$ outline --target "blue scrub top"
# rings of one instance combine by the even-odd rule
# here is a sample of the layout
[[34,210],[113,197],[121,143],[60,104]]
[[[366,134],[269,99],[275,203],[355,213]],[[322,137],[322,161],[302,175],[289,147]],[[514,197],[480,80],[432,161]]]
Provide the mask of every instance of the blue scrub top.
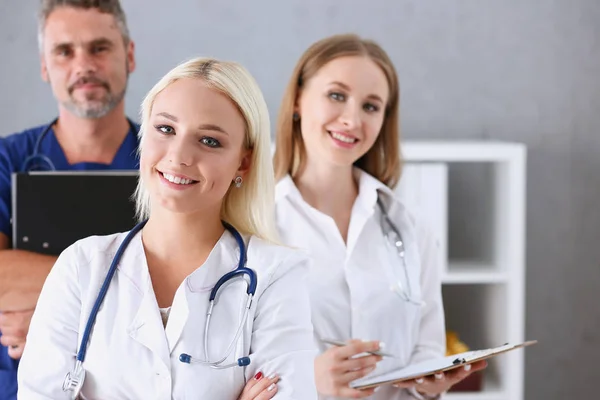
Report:
[[[0,231],[10,238],[12,234],[11,220],[11,177],[12,173],[21,171],[24,161],[33,153],[36,142],[48,125],[43,125],[18,133],[0,139]],[[139,125],[130,123],[131,129],[118,150],[111,164],[90,163],[86,162],[74,164],[69,164],[62,149],[57,140],[51,128],[42,141],[40,147],[40,152],[51,160],[57,170],[130,170],[139,168],[139,163],[137,155]],[[11,359],[8,355],[6,347],[0,346],[0,400],[16,400],[17,390],[17,373],[18,361]]]

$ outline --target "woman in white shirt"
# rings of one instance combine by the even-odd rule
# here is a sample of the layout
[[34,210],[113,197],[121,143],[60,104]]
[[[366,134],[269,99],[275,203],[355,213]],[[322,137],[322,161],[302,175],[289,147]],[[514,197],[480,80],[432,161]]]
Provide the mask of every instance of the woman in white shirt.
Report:
[[[44,285],[32,322],[19,370],[19,399],[64,399],[74,397],[68,386],[75,387],[78,379],[85,378],[80,397],[90,399],[237,399],[246,384],[259,388],[258,382],[269,382],[266,390],[250,395],[251,390],[244,391],[243,398],[316,399],[313,375],[314,352],[308,293],[303,283],[308,265],[307,258],[296,251],[274,244],[277,240],[273,203],[274,187],[267,108],[259,88],[247,71],[238,64],[200,57],[177,66],[154,86],[143,102],[140,136],[140,179],[136,195],[138,214],[143,222],[130,232],[91,237],[77,242],[62,253]],[[218,289],[207,331],[209,296],[221,277],[243,266],[254,271],[257,283],[253,301],[249,302],[247,274],[239,274]],[[123,250],[88,338],[84,337],[86,325],[119,247]],[[128,246],[121,247],[126,237],[130,239]],[[220,369],[206,365],[207,359]]]
[[[313,44],[302,56],[296,66],[284,96],[278,120],[275,157],[277,222],[280,234],[286,244],[306,250],[314,258],[309,278],[315,340],[321,352],[315,361],[316,385],[321,397],[393,399],[435,398],[471,372],[463,369],[398,385],[360,391],[349,387],[350,382],[370,374],[378,374],[426,359],[445,356],[444,319],[436,242],[423,224],[416,220],[396,197],[393,190],[400,177],[401,165],[399,150],[399,84],[393,64],[383,49],[375,43],[352,35],[336,35]],[[397,358],[382,358],[374,355],[356,357],[359,353],[376,350],[384,345],[386,351]],[[344,347],[332,347],[324,343],[326,339],[349,341]],[[472,371],[485,367],[483,363],[473,366]],[[400,231],[400,237],[395,236],[394,229]]]

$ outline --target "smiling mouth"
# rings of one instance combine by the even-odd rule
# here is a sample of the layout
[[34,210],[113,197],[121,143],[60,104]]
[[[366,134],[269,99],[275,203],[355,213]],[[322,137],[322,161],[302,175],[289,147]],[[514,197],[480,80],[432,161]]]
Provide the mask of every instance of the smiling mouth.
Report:
[[331,137],[341,142],[349,144],[353,144],[359,141],[358,140],[358,139],[353,137],[336,132],[330,131],[328,131]]
[[200,182],[195,180],[180,177],[158,171],[161,176],[166,180],[172,183],[179,185],[190,185]]

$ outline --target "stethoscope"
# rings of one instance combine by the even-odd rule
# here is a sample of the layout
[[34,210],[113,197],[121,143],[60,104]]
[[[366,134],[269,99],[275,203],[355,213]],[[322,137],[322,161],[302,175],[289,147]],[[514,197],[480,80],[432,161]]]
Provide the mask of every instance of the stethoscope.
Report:
[[388,213],[383,204],[380,197],[378,195],[377,203],[381,211],[381,216],[380,225],[383,233],[388,242],[395,251],[401,261],[404,279],[406,283],[406,287],[402,282],[402,279],[398,279],[392,286],[391,288],[400,298],[409,303],[420,306],[424,306],[425,302],[412,296],[413,295],[412,286],[408,271],[405,250],[405,244],[399,229],[397,227],[390,219]]
[[[235,335],[226,352],[225,356],[215,361],[197,359],[183,352],[179,357],[181,363],[197,363],[217,369],[223,369],[238,366],[242,367],[251,364],[248,356],[242,357],[233,363],[222,365],[229,356],[237,343],[247,319],[257,287],[257,277],[254,271],[246,267],[246,246],[242,237],[238,231],[230,225],[224,222],[224,226],[236,239],[240,252],[240,258],[237,268],[221,277],[210,292],[209,303],[205,327],[204,346],[205,354],[208,359],[208,335],[211,317],[213,311],[215,298],[220,287],[230,280],[238,276],[248,275],[249,280],[246,292],[248,296],[243,316]],[[85,370],[83,366],[90,334],[98,312],[106,294],[113,276],[124,252],[132,239],[143,227],[147,221],[143,221],[134,227],[127,235],[119,247],[113,259],[110,267],[87,321],[74,368],[67,374],[63,383],[63,392],[72,391],[71,399],[77,399],[83,386],[85,378]]]
[[[59,118],[55,118],[44,128],[35,143],[33,151],[25,160],[22,165],[21,172],[40,171],[55,171],[56,167],[50,158],[40,152],[41,144],[44,139],[48,134],[50,130]],[[132,132],[136,132],[135,124],[131,120],[127,119]]]

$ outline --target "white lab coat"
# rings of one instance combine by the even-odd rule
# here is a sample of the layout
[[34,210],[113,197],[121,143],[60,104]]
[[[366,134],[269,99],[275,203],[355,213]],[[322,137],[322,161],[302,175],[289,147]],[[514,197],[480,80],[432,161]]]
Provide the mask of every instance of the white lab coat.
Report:
[[[297,251],[269,244],[255,237],[249,238],[247,266],[256,272],[258,281],[256,295],[238,345],[226,363],[230,363],[250,353],[250,366],[218,370],[197,364],[183,364],[178,359],[182,352],[204,360],[204,330],[210,290],[221,276],[237,267],[239,250],[234,237],[226,230],[204,264],[187,277],[176,291],[166,329],[163,324],[149,274],[140,233],[135,236],[125,252],[98,314],[90,339],[84,365],[87,373],[83,393],[85,399],[237,399],[247,381],[260,371],[266,376],[277,372],[281,377],[275,399],[317,399],[313,370],[315,353],[308,295],[304,282],[309,260]],[[87,320],[115,253],[126,234],[91,237],[78,242],[63,252],[48,277],[32,319],[26,346],[18,371],[19,399],[67,399],[62,387],[65,376],[73,367]],[[220,288],[211,321],[209,339],[210,360],[222,358],[240,322],[247,299],[245,282],[239,279]]]
[[[359,193],[352,210],[346,245],[333,219],[312,207],[304,201],[290,176],[283,178],[276,186],[277,223],[283,243],[305,250],[314,260],[308,278],[316,343],[321,353],[330,347],[321,343],[318,338],[377,340],[385,342],[385,351],[397,355],[399,359],[384,358],[370,376],[426,359],[445,355],[444,315],[441,294],[441,272],[438,260],[438,246],[431,233],[413,218],[389,188],[362,170],[355,167],[354,171],[359,187]],[[389,288],[403,272],[401,261],[396,251],[386,244],[380,221],[381,214],[377,205],[377,192],[387,206],[389,217],[401,232],[406,248],[406,260],[414,298],[424,300],[425,306],[414,305],[405,301]],[[380,388],[371,399],[409,399],[420,398],[417,394],[394,388],[389,385]]]

